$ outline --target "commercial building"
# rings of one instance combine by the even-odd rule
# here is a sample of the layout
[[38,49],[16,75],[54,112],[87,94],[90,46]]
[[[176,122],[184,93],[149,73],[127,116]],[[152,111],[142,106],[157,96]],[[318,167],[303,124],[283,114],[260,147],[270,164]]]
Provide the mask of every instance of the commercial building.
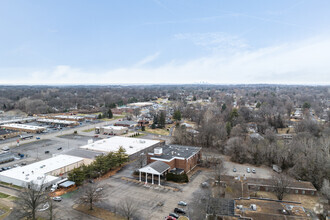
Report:
[[190,171],[198,164],[201,159],[201,148],[199,147],[186,146],[176,145],[163,145],[165,146],[154,148],[154,153],[148,153],[147,158],[148,163],[151,163],[155,161],[161,161],[169,165],[173,172],[180,173],[184,172],[188,173]]
[[132,128],[138,125],[138,123],[134,121],[129,121],[125,120],[123,121],[119,121],[114,124],[115,126],[119,126]]
[[[289,186],[286,187],[286,193],[292,194],[311,195],[316,195],[317,190],[316,189],[311,182],[303,181],[291,181],[289,185]],[[247,178],[247,183],[249,191],[259,191],[274,192],[276,187],[273,182],[272,180],[265,179]]]
[[34,117],[28,117],[26,118],[17,118],[8,120],[4,120],[0,121],[0,125],[4,124],[19,123],[26,123],[31,122],[36,120],[36,118]]
[[94,142],[91,142],[88,144],[79,148],[89,150],[107,153],[117,151],[121,147],[125,149],[126,150],[126,154],[131,157],[137,155],[139,152],[144,151],[149,151],[156,147],[162,146],[162,142],[161,142],[157,140],[153,140],[134,138],[133,138],[117,136],[107,139],[105,139]]
[[92,163],[95,159],[96,157],[104,154],[103,152],[87,150],[85,149],[78,148],[65,152],[66,155],[74,156],[84,158],[84,165],[88,165]]
[[77,121],[62,120],[54,119],[48,119],[44,118],[42,119],[38,119],[37,122],[42,123],[53,125],[68,126],[75,126],[79,124]]
[[23,187],[27,187],[32,184],[40,186],[42,183],[46,187],[60,180],[59,174],[60,176],[70,171],[75,168],[79,167],[84,164],[84,158],[66,155],[59,155],[54,157],[34,163],[25,166],[19,167],[4,171],[0,173],[0,181]]
[[19,134],[19,132],[14,130],[4,129],[0,129],[0,140],[3,140],[8,138],[17,137]]
[[0,127],[4,129],[15,130],[21,132],[36,133],[40,133],[46,129],[45,127],[37,126],[22,124],[5,124]]
[[146,107],[151,106],[154,104],[151,102],[135,102],[137,103],[133,103],[127,104],[127,106],[132,107]]
[[62,120],[75,121],[83,121],[85,118],[83,116],[67,115],[57,115],[55,116],[50,116],[49,118]]
[[119,126],[105,126],[101,127],[97,127],[95,128],[95,132],[96,134],[113,135],[119,135],[126,134],[128,132],[128,128],[127,127]]

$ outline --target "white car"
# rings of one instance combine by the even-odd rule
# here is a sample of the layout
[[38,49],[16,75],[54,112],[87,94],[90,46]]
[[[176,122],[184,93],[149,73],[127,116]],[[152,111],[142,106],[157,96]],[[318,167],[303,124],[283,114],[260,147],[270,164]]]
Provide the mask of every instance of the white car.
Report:
[[247,173],[250,173],[250,171],[251,173],[250,168],[248,168],[246,169]]
[[177,204],[183,206],[187,206],[187,203],[183,201],[181,201]]
[[62,199],[62,197],[58,196],[57,197],[53,197],[53,200],[56,201],[60,202]]

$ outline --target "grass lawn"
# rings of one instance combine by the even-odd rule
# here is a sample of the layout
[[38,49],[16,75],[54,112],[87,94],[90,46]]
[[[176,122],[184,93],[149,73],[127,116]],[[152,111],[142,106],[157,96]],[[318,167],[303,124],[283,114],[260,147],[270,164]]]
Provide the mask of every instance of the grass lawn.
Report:
[[0,220],[2,220],[6,218],[10,213],[11,212],[9,207],[5,206],[0,204],[0,209],[3,213],[4,214],[0,215]]
[[4,185],[14,188],[18,189],[22,189],[22,187],[14,185],[4,182],[0,182],[0,185]]
[[90,128],[90,129],[83,130],[83,132],[89,132],[94,131],[94,128]]
[[19,199],[19,198],[14,196],[10,196],[6,199],[13,201],[15,201]]
[[89,210],[89,206],[88,205],[80,204],[81,205],[76,205],[72,207],[76,210],[84,213],[95,217],[100,219],[107,220],[124,220],[125,218],[115,214],[107,210],[99,208],[94,206],[94,210]]
[[155,134],[168,136],[169,134],[169,130],[168,132],[166,128],[163,129],[157,128],[156,129],[146,128],[145,131],[146,132]]
[[6,198],[10,196],[10,195],[0,192],[0,198]]

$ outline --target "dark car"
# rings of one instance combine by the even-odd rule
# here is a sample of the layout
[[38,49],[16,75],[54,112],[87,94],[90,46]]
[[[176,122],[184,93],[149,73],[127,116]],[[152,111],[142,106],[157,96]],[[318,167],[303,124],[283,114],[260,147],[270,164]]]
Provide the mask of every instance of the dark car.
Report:
[[176,213],[182,214],[186,214],[186,212],[181,208],[175,208],[174,211]]
[[176,218],[180,218],[178,217],[180,216],[175,213],[170,213],[169,216]]
[[56,150],[62,150],[62,147],[60,147]]
[[45,151],[45,154],[51,153],[49,151]]

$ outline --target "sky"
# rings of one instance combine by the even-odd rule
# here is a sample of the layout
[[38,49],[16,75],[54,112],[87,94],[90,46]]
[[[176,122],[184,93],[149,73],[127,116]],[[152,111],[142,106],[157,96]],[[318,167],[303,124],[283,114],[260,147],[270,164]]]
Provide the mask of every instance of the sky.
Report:
[[256,84],[260,83],[285,84],[330,85],[330,1],[326,0],[163,0],[33,0],[0,0],[0,84],[24,85],[131,84],[191,84],[200,83],[223,84]]

